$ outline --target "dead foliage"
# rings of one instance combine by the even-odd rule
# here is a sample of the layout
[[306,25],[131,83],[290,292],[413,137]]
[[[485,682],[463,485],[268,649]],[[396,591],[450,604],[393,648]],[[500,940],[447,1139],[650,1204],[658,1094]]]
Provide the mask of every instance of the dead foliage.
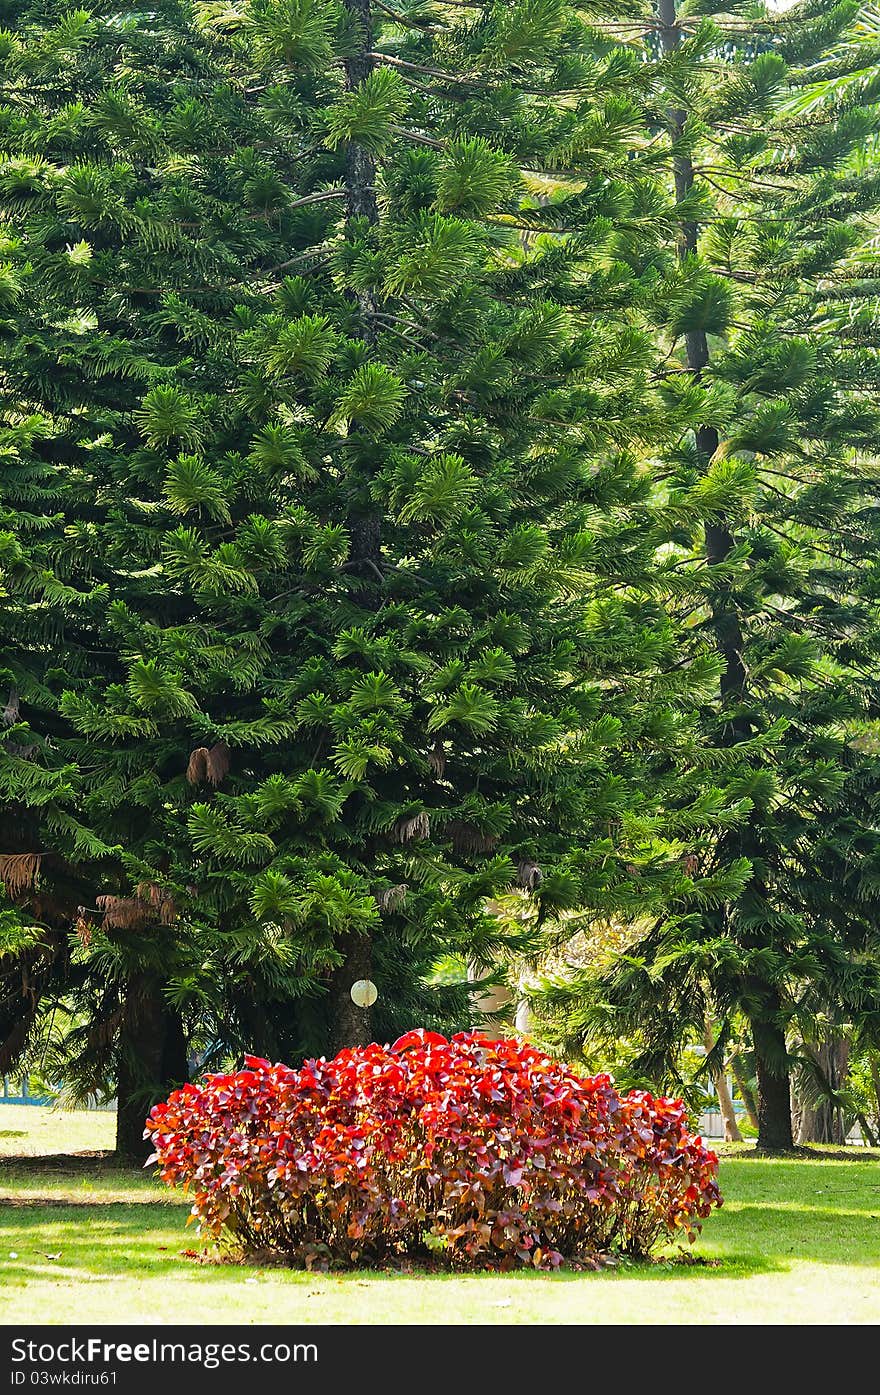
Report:
[[15,685],[12,685],[10,689],[6,704],[0,712],[0,721],[5,726],[9,726],[14,724],[18,721],[20,713],[20,699],[18,691]]
[[484,832],[475,824],[465,820],[454,819],[446,824],[446,834],[450,838],[453,849],[457,854],[479,854],[491,852],[498,844],[498,835]]
[[381,911],[392,911],[405,902],[408,887],[406,884],[398,884],[381,891],[375,898]]
[[41,865],[43,853],[29,853],[7,854],[0,855],[0,876],[5,886],[8,895],[12,898],[33,887]]
[[138,885],[134,896],[126,897],[108,894],[96,897],[96,906],[104,915],[103,926],[108,929],[145,929],[151,924],[173,925],[177,918],[177,910],[172,891],[153,882],[143,882]]
[[538,864],[529,858],[524,858],[518,863],[515,879],[515,885],[524,890],[535,891],[543,879],[543,874]]
[[197,747],[191,752],[186,771],[186,778],[189,783],[195,785],[207,782],[216,787],[222,782],[230,767],[230,751],[226,743],[221,741],[209,748],[204,746]]
[[402,843],[427,839],[430,835],[431,827],[430,818],[427,812],[423,811],[418,814],[398,820],[394,827],[393,834],[395,841]]

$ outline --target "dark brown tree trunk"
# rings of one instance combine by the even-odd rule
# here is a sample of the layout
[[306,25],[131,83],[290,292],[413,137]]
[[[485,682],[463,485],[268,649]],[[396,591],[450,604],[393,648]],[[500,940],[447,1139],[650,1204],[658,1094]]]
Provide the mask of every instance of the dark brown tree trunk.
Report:
[[[720,689],[723,705],[739,706],[746,693],[747,677],[743,659],[744,639],[737,611],[723,585],[709,599],[716,645],[724,663]],[[735,545],[734,539],[726,524],[722,521],[705,526],[705,554],[710,568],[725,564]],[[685,334],[686,363],[697,383],[710,362],[707,335],[702,329]],[[660,38],[664,52],[674,52],[681,43],[681,31],[677,24],[676,0],[659,0]],[[677,201],[681,202],[691,193],[694,182],[693,162],[687,153],[678,153],[672,160]],[[718,431],[713,427],[700,425],[694,434],[697,452],[702,464],[708,465],[719,446]],[[693,220],[680,223],[678,242],[679,261],[684,262],[698,250],[698,226]],[[751,736],[750,724],[737,713],[728,724],[726,739],[731,744]],[[684,132],[687,116],[684,110],[673,109],[667,113],[674,141],[678,140]]]
[[[777,994],[766,984],[760,984],[757,997],[774,1001],[767,1016],[751,1017],[757,1064],[759,1147],[772,1151],[792,1148],[790,1085],[783,1031],[773,1022],[773,1006],[778,1007]],[[710,608],[715,645],[724,664],[719,685],[723,718],[721,744],[732,746],[749,739],[753,729],[744,708],[748,695],[748,681],[744,658],[745,640],[738,609],[722,573],[718,583],[711,585],[707,599]],[[736,542],[726,520],[705,524],[705,552],[710,579],[727,562]],[[659,34],[663,50],[669,54],[678,49],[683,34],[677,23],[676,0],[658,0]],[[706,333],[700,329],[685,336],[686,363],[697,383],[711,361]],[[693,190],[694,172],[690,155],[681,150],[672,157],[676,195],[680,202]],[[724,850],[732,856],[747,856],[755,866],[756,840],[753,826],[728,834],[723,841]],[[695,433],[697,453],[702,465],[708,466],[719,446],[719,435],[714,427],[700,426]],[[684,263],[698,250],[698,224],[685,219],[680,226],[678,244],[679,260]],[[673,109],[667,113],[674,142],[680,139],[685,129],[687,112]]]
[[[339,945],[345,959],[331,978],[329,998],[329,1031],[331,1051],[366,1044],[372,1039],[370,1010],[356,1007],[350,996],[351,987],[357,980],[372,978],[372,941],[369,934],[351,934]],[[381,604],[382,518],[368,506],[351,516],[349,523],[351,538],[351,570],[362,580],[364,591],[362,602],[367,608],[378,610]],[[348,219],[364,219],[375,226],[379,222],[375,162],[369,152],[355,142],[348,142],[345,151],[346,208]],[[354,22],[355,40],[344,60],[345,84],[349,91],[359,86],[372,72],[376,62],[371,56],[373,36],[370,0],[342,0]],[[372,292],[360,291],[356,295],[360,322],[356,331],[368,344],[375,341],[375,315],[379,307]]]
[[372,1040],[371,1011],[357,1006],[352,1000],[350,989],[357,980],[372,978],[372,941],[369,935],[349,935],[340,947],[344,955],[343,964],[335,971],[331,980],[329,1000],[330,1010],[330,1039],[332,1053],[348,1047],[366,1045]]
[[[282,1055],[278,1031],[270,1009],[260,999],[260,990],[249,978],[245,978],[232,1000],[232,1007],[239,1026],[242,1038],[247,1043],[248,1053],[273,1061],[278,1061]],[[296,1005],[287,1003],[285,1007],[286,1024],[288,1028],[296,1010]]]
[[[376,163],[369,151],[351,140],[345,147],[345,178],[347,215],[349,219],[362,218],[375,225],[380,221],[376,191]],[[345,85],[347,90],[355,89],[370,75],[375,66],[375,61],[371,56],[373,40],[371,0],[342,0],[354,23],[355,37],[350,50],[344,59]],[[357,298],[362,312],[361,336],[370,339],[374,338],[374,327],[370,319],[377,307],[374,299],[366,293],[360,293]]]
[[791,1112],[791,1090],[785,1034],[777,1024],[764,1018],[752,1017],[751,1022],[755,1053],[758,1094],[757,1106],[758,1118],[758,1148],[767,1152],[790,1151],[793,1147]]
[[150,1107],[188,1078],[186,1042],[180,1017],[165,1001],[159,982],[144,974],[134,974],[128,981],[117,1058],[117,1109],[116,1152],[119,1157],[144,1160],[152,1149],[143,1136],[145,1120]]

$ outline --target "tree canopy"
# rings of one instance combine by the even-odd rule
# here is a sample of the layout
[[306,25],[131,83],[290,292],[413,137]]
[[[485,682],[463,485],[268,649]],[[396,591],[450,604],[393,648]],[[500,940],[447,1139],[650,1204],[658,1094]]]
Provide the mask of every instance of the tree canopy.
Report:
[[[475,985],[512,963],[563,963],[571,937],[612,920],[627,927],[625,949],[600,971],[563,969],[536,999],[538,1020],[569,1045],[625,1038],[628,1068],[659,1083],[677,1078],[682,1048],[715,1023],[713,1067],[743,1014],[754,1042],[764,1141],[781,1143],[791,1048],[829,1014],[872,1039],[877,1030],[876,647],[876,300],[869,266],[877,211],[875,36],[858,4],[798,6],[784,15],[517,0],[517,4],[287,0],[130,5],[0,4],[0,692],[1,1065],[38,1050],[80,1092],[120,1089],[120,1148],[138,1148],[145,1102],[199,1063],[245,1049],[292,1059],[422,1025],[475,1021]],[[378,983],[375,1009],[357,1009],[348,992],[359,977]]]

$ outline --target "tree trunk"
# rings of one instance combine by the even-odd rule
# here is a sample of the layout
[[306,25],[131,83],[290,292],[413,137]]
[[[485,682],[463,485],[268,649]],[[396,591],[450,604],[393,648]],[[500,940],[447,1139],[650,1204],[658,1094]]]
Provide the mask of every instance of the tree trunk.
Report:
[[[743,659],[744,639],[737,609],[722,588],[709,597],[716,646],[724,662],[720,683],[722,705],[739,704],[747,691],[747,677]],[[721,565],[727,560],[735,545],[731,532],[723,521],[705,525],[705,552],[709,568]],[[711,361],[705,330],[698,330],[685,334],[686,363],[696,384]],[[681,41],[681,31],[677,23],[676,0],[659,0],[658,7],[660,41],[664,52],[671,53],[677,50]],[[680,203],[691,193],[694,183],[693,164],[689,154],[674,155],[673,168],[676,197]],[[720,446],[718,432],[713,426],[699,426],[694,435],[699,460],[706,466]],[[698,228],[696,222],[686,219],[680,224],[678,240],[678,259],[684,262],[698,250]],[[727,727],[726,740],[730,745],[751,736],[750,724],[739,715],[734,715]],[[667,113],[674,141],[683,134],[687,118],[685,110],[673,109]]]
[[730,1066],[736,1085],[745,1107],[747,1116],[753,1128],[758,1129],[758,1119],[757,1106],[754,1094],[742,1068],[739,1055],[735,1053],[731,1059]]
[[[344,7],[354,22],[352,40],[343,61],[346,90],[353,90],[369,77],[376,64],[372,57],[373,39],[371,0],[343,0]],[[378,223],[378,208],[375,191],[375,163],[369,151],[354,141],[348,141],[345,148],[346,178],[349,217],[365,216],[373,223]]]
[[791,1116],[791,1095],[787,1051],[784,1032],[775,1023],[764,1018],[752,1017],[751,1023],[755,1052],[758,1093],[758,1149],[769,1152],[790,1151],[793,1147]]
[[[725,518],[705,524],[704,532],[707,575],[711,579],[707,597],[715,646],[723,664],[719,687],[722,722],[720,737],[722,746],[734,746],[752,737],[752,724],[744,709],[749,693],[745,662],[745,638],[737,604],[722,573],[717,585],[714,580],[735,549],[735,539]],[[792,1148],[790,1088],[784,1033],[773,1023],[773,1007],[779,1004],[775,988],[765,982],[757,985],[759,1001],[771,1001],[770,1010],[759,1018],[751,1016],[757,1063],[759,1148],[775,1151]],[[753,822],[720,837],[718,851],[734,857],[747,856],[754,868],[752,890],[760,895],[763,889],[757,874],[760,863],[760,848]],[[685,335],[686,362],[693,382],[698,384],[711,361],[706,331],[698,330]],[[664,53],[673,53],[680,47],[682,32],[677,21],[676,0],[658,0],[659,38]],[[691,157],[685,150],[672,156],[677,201],[682,202],[693,190],[694,172]],[[701,465],[708,467],[720,444],[716,428],[702,424],[695,431],[696,452]],[[686,263],[698,250],[698,226],[693,220],[683,220],[679,227],[678,252],[680,263]],[[675,108],[667,113],[674,142],[679,139],[686,128],[687,112]]]
[[[827,1097],[816,1099],[814,1093],[808,1090],[799,1101],[800,1113],[797,1136],[797,1144],[816,1143],[832,1143],[840,1145],[845,1144],[845,1124],[840,1107]],[[819,1087],[835,1093],[841,1089],[848,1075],[850,1043],[847,1037],[834,1037],[815,1045],[806,1044],[806,1050],[814,1061]]]
[[188,1078],[186,1042],[179,1013],[167,1005],[158,982],[144,974],[135,974],[128,980],[117,1058],[117,1109],[116,1152],[119,1157],[142,1159],[147,1157],[152,1148],[143,1136],[146,1117],[151,1106]]
[[[742,1142],[742,1136],[738,1127],[733,1102],[724,1072],[714,1072],[712,1077],[719,1103],[719,1107],[724,1125],[724,1133],[725,1141],[732,1142]],[[707,1053],[711,1051],[715,1043],[713,1027],[707,1020],[704,1031],[704,1041]]]
[[[366,219],[368,223],[376,225],[380,222],[376,190],[376,165],[371,153],[356,142],[350,141],[345,144],[344,157],[345,165],[346,210],[348,219]],[[376,62],[371,56],[373,40],[371,0],[342,0],[345,8],[353,21],[353,36],[349,50],[343,61],[346,90],[354,90],[371,75]],[[371,343],[376,338],[373,317],[378,307],[375,297],[368,291],[357,291],[356,296],[360,312],[359,336]]]
[[372,941],[370,935],[350,934],[339,944],[344,957],[342,965],[335,970],[331,979],[329,999],[330,1017],[330,1049],[334,1054],[345,1048],[367,1045],[372,1041],[371,1009],[358,1007],[351,999],[351,986],[359,980],[372,978]]
[[524,996],[519,998],[517,1004],[514,1022],[514,1030],[519,1034],[526,1036],[532,1031],[532,1014],[529,1002],[527,998]]
[[480,1025],[479,1030],[488,1037],[501,1040],[510,1036],[510,1027],[508,1022],[503,1021],[501,1015],[508,1011],[514,1002],[513,995],[505,985],[491,984],[481,987],[488,975],[475,964],[469,962],[467,968],[468,981],[476,986],[472,998],[474,1011],[484,1016],[484,1020]]
[[[279,1040],[279,1035],[272,1011],[261,1001],[258,988],[247,975],[241,985],[236,985],[231,1002],[231,1007],[240,1029],[243,1038],[247,1043],[249,1053],[275,1062],[283,1058],[284,1052]],[[284,1006],[285,1028],[290,1031],[291,1019],[298,1019],[298,1004],[287,1001]],[[295,1028],[291,1035],[296,1035]]]
[[[372,1039],[371,1010],[357,1007],[350,998],[351,987],[357,980],[372,978],[372,940],[369,933],[349,934],[340,945],[345,961],[332,975],[329,999],[330,1020],[329,1029],[330,1047],[334,1053],[344,1048],[369,1044]],[[352,571],[360,578],[365,592],[362,602],[367,609],[378,610],[381,606],[382,516],[367,505],[349,517]],[[365,219],[374,226],[379,222],[375,162],[369,151],[355,142],[346,143],[344,155],[347,219]],[[370,0],[342,0],[354,23],[352,41],[343,63],[346,90],[356,89],[373,71],[376,62],[371,56],[373,36]],[[355,298],[360,313],[356,333],[369,344],[375,341],[375,316],[378,306],[372,291],[358,291]]]
[[877,1129],[880,1133],[880,1058],[876,1051],[869,1051],[869,1063],[872,1082],[875,1098]]

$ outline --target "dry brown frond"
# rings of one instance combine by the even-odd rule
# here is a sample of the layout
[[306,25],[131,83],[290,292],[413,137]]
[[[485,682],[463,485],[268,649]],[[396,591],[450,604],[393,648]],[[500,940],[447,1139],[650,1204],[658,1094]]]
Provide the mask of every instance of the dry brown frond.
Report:
[[138,883],[133,897],[120,897],[112,895],[104,895],[96,898],[96,905],[104,914],[104,924],[105,928],[130,929],[143,929],[157,921],[164,925],[175,924],[177,917],[177,909],[172,892],[151,881]]
[[427,758],[429,765],[438,777],[442,777],[445,769],[446,761],[446,756],[442,741],[438,738]]
[[393,834],[395,840],[401,843],[425,839],[430,836],[431,827],[429,815],[424,811],[411,817],[398,820],[394,827]]
[[0,876],[6,888],[8,895],[12,898],[24,891],[33,887],[39,871],[43,853],[0,854]]
[[150,906],[138,897],[121,897],[113,895],[103,895],[96,898],[96,905],[104,913],[104,927],[120,929],[144,929],[148,925]]
[[230,768],[230,753],[227,744],[221,741],[207,751],[206,762],[206,778],[216,787],[220,783]]
[[230,751],[226,743],[222,741],[209,748],[202,746],[195,748],[190,755],[186,772],[187,781],[194,785],[207,781],[216,787],[220,784],[230,767]]
[[198,747],[191,752],[186,771],[186,778],[189,784],[200,784],[207,778],[207,764],[210,752],[207,747]]
[[12,725],[19,720],[20,708],[20,699],[18,691],[15,685],[12,685],[5,705],[0,713],[0,720],[4,726]]
[[154,907],[158,907],[162,901],[163,891],[155,882],[141,882],[136,887],[135,896],[141,900],[147,902]]
[[121,1006],[115,1009],[106,1017],[90,1026],[87,1035],[88,1044],[91,1049],[101,1051],[107,1048],[112,1042],[122,1022],[125,1009]]
[[497,846],[498,840],[496,835],[485,833],[474,824],[465,820],[453,819],[446,824],[445,831],[451,841],[454,851],[459,854],[478,854],[490,852]]
[[171,925],[175,923],[177,918],[177,908],[172,896],[169,892],[164,898],[160,907],[160,922],[164,925]]
[[390,911],[404,903],[408,889],[406,884],[399,884],[381,891],[376,898],[377,903],[381,911]]

